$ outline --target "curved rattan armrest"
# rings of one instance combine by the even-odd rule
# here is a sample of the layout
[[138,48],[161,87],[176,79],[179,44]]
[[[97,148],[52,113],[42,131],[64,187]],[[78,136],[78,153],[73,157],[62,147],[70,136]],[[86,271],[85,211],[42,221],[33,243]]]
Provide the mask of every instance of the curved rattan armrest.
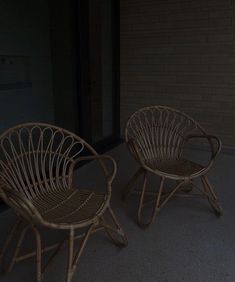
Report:
[[[210,146],[211,152],[211,159],[215,159],[221,150],[222,145],[221,141],[217,136],[213,135],[206,134],[202,134],[200,135],[188,135],[185,140],[186,142],[190,140],[190,139],[197,138],[202,138],[207,139]],[[213,141],[216,141],[216,147],[213,142]]]
[[[112,183],[116,174],[117,170],[117,166],[115,161],[111,156],[105,155],[93,155],[91,156],[86,156],[77,158],[73,165],[73,169],[79,162],[86,161],[90,161],[95,160],[99,161],[100,164],[102,168],[108,184],[110,186]],[[110,173],[109,170],[103,161],[103,160],[107,160],[111,161],[112,165],[112,169]],[[110,190],[110,187],[109,188]]]
[[[206,169],[207,170],[209,169],[220,152],[221,151],[222,143],[220,139],[217,136],[213,135],[205,134],[195,135],[191,134],[193,135],[188,135],[185,140],[185,144],[186,143],[191,139],[198,138],[202,138],[207,139],[210,146],[211,152],[211,156],[207,166]],[[214,142],[214,140],[216,142],[216,146]]]
[[18,192],[5,186],[1,185],[0,190],[0,195],[2,199],[3,199],[5,203],[15,210],[15,212],[21,216],[23,218],[31,222],[32,223],[43,223],[43,220],[40,214],[36,208],[29,199],[28,200],[25,196]]

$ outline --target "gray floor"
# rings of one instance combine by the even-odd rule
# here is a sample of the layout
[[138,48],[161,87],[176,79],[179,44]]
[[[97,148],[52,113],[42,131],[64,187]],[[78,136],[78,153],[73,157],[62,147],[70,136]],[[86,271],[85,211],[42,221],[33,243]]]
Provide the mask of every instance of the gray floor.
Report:
[[[193,282],[235,282],[235,156],[221,154],[210,173],[210,179],[219,196],[224,209],[224,215],[219,218],[214,215],[206,201],[195,199],[183,199],[175,198],[161,212],[155,223],[146,231],[141,230],[135,223],[135,217],[137,206],[137,200],[132,197],[124,204],[120,199],[121,190],[136,167],[136,163],[130,156],[125,147],[121,145],[110,152],[115,158],[118,164],[118,174],[113,186],[112,206],[129,238],[129,244],[127,248],[119,249],[111,244],[103,233],[97,233],[91,239],[81,259],[73,281],[110,282],[143,281],[176,282],[180,281]],[[0,281],[10,282],[23,281],[35,281],[34,271],[35,267],[32,259],[24,262],[17,264],[12,273],[5,277],[0,277]],[[45,273],[43,281],[54,282],[64,281],[65,277],[64,272],[66,264],[66,250],[64,248]],[[93,182],[100,183],[100,179],[89,176],[88,171],[94,171],[94,164],[89,164],[81,169],[78,173],[77,178],[78,183]],[[2,243],[8,229],[14,220],[13,214],[8,211],[1,214],[1,229],[0,238]],[[188,152],[191,158],[198,159],[206,152],[192,151]],[[46,233],[45,236],[51,240],[56,240],[58,234]],[[150,185],[154,185],[154,179],[151,179]],[[27,243],[31,242],[29,237]]]

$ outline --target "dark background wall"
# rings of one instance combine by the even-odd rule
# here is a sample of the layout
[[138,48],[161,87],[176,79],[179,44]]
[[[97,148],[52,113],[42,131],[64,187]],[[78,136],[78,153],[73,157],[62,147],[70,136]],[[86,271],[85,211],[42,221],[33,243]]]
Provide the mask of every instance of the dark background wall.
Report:
[[46,0],[34,1],[24,0],[20,1],[14,0],[2,0],[0,3],[0,131],[19,123],[33,121],[50,122],[75,131],[77,128],[78,117],[77,110],[77,87],[75,47],[74,36],[75,25],[73,1],[62,1]]
[[34,1],[1,0],[0,3],[0,129],[1,131],[15,124],[28,121],[35,121],[54,122],[54,107],[52,86],[51,65],[50,34],[49,27],[48,4],[46,0]]
[[175,107],[189,114],[200,122],[212,133],[219,135],[226,146],[235,146],[235,0],[229,0],[147,0],[121,0],[121,126],[122,130],[129,115],[138,108],[148,105],[160,104]]

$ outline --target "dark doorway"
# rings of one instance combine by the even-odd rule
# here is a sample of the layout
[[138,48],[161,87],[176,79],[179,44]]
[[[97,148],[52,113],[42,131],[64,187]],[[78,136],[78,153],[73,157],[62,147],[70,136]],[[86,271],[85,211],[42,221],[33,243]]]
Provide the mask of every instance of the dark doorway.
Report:
[[78,100],[79,126],[78,130],[80,135],[89,142],[96,147],[105,147],[118,141],[120,135],[119,122],[119,29],[119,1],[111,0],[90,0],[86,1],[79,1],[78,6],[76,10],[77,14],[77,30],[78,38],[77,42],[78,56],[77,64],[78,68]]

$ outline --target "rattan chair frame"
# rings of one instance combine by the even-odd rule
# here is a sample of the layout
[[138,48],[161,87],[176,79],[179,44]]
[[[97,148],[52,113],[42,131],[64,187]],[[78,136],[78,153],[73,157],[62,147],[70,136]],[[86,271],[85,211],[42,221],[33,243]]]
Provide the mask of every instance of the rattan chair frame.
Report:
[[[197,122],[185,113],[169,107],[163,106],[153,106],[142,108],[133,113],[128,120],[125,129],[125,142],[129,150],[140,166],[129,181],[123,192],[123,200],[132,194],[136,194],[140,196],[137,221],[140,226],[144,228],[149,227],[153,222],[160,211],[168,202],[173,196],[190,197],[197,196],[207,199],[216,214],[221,215],[223,211],[215,192],[207,177],[207,173],[212,166],[221,149],[221,141],[217,136],[211,135]],[[185,148],[189,141],[194,138],[199,139],[205,139],[209,144],[211,155],[207,164],[203,166],[195,172],[181,175],[171,171],[170,173],[162,170],[157,166],[153,168],[145,161],[149,159],[162,162],[177,161],[181,159]],[[160,178],[160,184],[158,190],[155,192],[147,190],[147,179],[149,174],[154,174]],[[144,208],[152,204],[152,212],[146,221],[143,217]],[[176,182],[170,191],[165,192],[164,189],[167,179]],[[141,190],[136,190],[135,182],[143,175],[143,182]],[[202,187],[196,185],[194,179],[201,178]],[[144,200],[147,196],[150,200]],[[198,193],[191,193],[196,190]]]
[[[42,281],[42,275],[49,264],[64,245],[68,244],[68,258],[66,276],[66,281],[71,282],[78,262],[90,236],[99,230],[104,230],[113,243],[119,246],[127,246],[127,238],[116,217],[110,205],[110,201],[112,189],[112,184],[117,170],[116,163],[113,158],[107,155],[98,155],[96,151],[87,143],[82,138],[71,132],[53,125],[42,123],[24,123],[16,126],[5,131],[0,137],[0,148],[1,152],[0,159],[0,177],[1,181],[0,194],[3,200],[16,212],[18,220],[7,237],[0,254],[0,264],[3,265],[10,247],[15,244],[15,249],[7,266],[3,271],[5,274],[11,271],[16,263],[32,257],[36,257],[37,278],[37,282]],[[79,163],[85,161],[97,161],[102,169],[106,184],[105,195],[100,206],[91,217],[73,222],[46,220],[39,210],[35,205],[35,199],[42,196],[46,196],[50,193],[60,193],[72,188],[72,182],[75,169]],[[42,248],[40,227],[44,227],[53,229],[67,231],[67,235],[61,242]],[[25,254],[19,254],[25,236],[30,230],[33,232],[36,243],[36,250]],[[42,265],[42,253],[53,251],[47,262]],[[79,208],[87,205],[91,193],[78,208],[75,208],[75,212],[80,212]],[[85,148],[92,155],[86,156],[80,156]],[[79,246],[75,251],[74,240],[80,240]],[[43,211],[45,203],[42,200],[40,203]],[[65,216],[67,211],[65,207],[63,212]],[[109,220],[105,219],[105,215],[109,216]],[[63,198],[62,201],[56,207],[63,204]],[[72,198],[73,193],[68,197]],[[111,165],[106,165],[108,161]]]

